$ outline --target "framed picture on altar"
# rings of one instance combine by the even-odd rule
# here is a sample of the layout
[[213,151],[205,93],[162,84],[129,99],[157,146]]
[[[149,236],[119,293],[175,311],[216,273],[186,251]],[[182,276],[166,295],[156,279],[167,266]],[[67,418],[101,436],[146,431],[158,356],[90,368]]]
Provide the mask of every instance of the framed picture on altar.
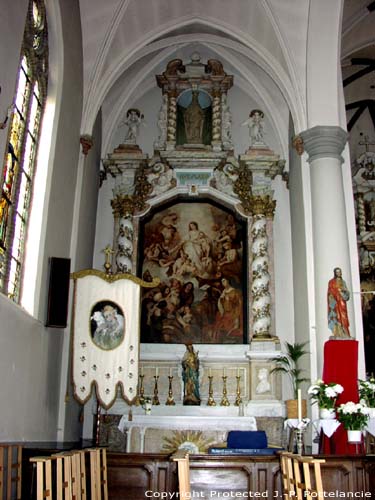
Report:
[[247,265],[246,222],[227,209],[211,201],[202,201],[197,202],[181,201],[160,207],[141,222],[140,231],[140,244],[139,273],[145,281],[156,277],[160,279],[160,286],[142,291],[141,312],[141,343],[184,343],[241,344],[246,342]]

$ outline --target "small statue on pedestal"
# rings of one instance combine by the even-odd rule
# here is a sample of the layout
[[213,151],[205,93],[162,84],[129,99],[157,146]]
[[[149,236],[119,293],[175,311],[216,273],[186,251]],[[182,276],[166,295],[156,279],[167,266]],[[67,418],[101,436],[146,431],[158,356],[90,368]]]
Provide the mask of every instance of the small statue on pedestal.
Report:
[[182,362],[182,376],[184,384],[184,392],[183,405],[200,405],[199,382],[199,365],[198,352],[195,352],[192,344],[186,344],[186,351],[183,357]]
[[246,121],[241,124],[243,126],[248,126],[249,131],[250,145],[251,148],[268,148],[264,140],[264,112],[258,109],[255,109],[250,112],[249,117]]
[[131,108],[127,111],[126,118],[119,126],[126,125],[128,129],[124,139],[124,144],[129,144],[136,145],[140,127],[144,120],[144,116],[137,108]]
[[328,325],[335,339],[350,339],[348,312],[347,311],[347,304],[346,304],[350,297],[350,293],[345,282],[342,278],[342,271],[338,266],[334,270],[334,277],[329,281],[327,294],[328,316]]

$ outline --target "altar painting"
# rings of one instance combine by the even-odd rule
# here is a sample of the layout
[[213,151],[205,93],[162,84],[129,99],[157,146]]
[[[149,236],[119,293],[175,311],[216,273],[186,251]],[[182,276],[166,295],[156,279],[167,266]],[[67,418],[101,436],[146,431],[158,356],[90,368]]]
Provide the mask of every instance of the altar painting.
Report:
[[244,319],[244,310],[246,286],[246,275],[244,249],[245,223],[239,220],[230,212],[211,203],[185,203],[181,202],[163,209],[144,222],[142,230],[143,236],[141,271],[143,279],[147,280],[157,276],[160,280],[160,286],[144,292],[142,298],[142,318],[141,341],[155,343],[214,343],[241,344],[245,342]]

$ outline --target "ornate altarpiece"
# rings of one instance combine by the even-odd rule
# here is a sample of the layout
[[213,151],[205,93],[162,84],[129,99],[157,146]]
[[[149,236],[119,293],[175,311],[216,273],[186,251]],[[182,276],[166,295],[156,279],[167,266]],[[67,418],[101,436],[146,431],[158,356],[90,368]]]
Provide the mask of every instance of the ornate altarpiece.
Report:
[[[152,277],[152,266],[143,266],[145,257],[152,262],[154,250],[159,268],[166,265],[165,282],[170,299],[172,281],[178,275],[177,258],[189,258],[190,269],[183,275],[183,283],[193,281],[202,297],[213,284],[206,275],[202,265],[208,228],[201,231],[194,214],[186,220],[197,223],[173,241],[187,207],[175,215],[175,209],[179,204],[200,206],[205,203],[228,217],[243,223],[246,251],[240,250],[244,259],[240,273],[235,274],[233,288],[246,290],[242,341],[245,349],[229,356],[225,344],[209,350],[202,356],[200,372],[202,405],[209,392],[207,374],[220,381],[223,370],[228,370],[228,398],[231,405],[239,390],[246,405],[255,403],[251,415],[281,416],[282,412],[280,380],[271,371],[275,348],[279,343],[275,330],[274,314],[273,243],[273,217],[277,208],[271,183],[279,174],[285,181],[284,161],[268,147],[263,138],[261,122],[263,111],[253,110],[249,119],[250,147],[237,158],[234,153],[231,131],[232,120],[227,95],[233,84],[233,77],[226,74],[220,61],[210,60],[204,65],[196,54],[187,65],[180,59],[171,60],[162,74],[155,77],[161,90],[161,103],[158,118],[158,135],[154,143],[154,155],[150,158],[142,152],[134,139],[119,145],[104,161],[104,178],[111,176],[116,180],[111,202],[114,220],[114,248],[113,269],[121,273],[143,274],[144,281]],[[167,375],[172,376],[172,387],[176,405],[181,404],[180,348],[166,349],[165,342],[174,342],[161,336],[160,348],[147,349],[143,359],[141,350],[141,368],[145,383],[145,394],[153,392],[153,379],[159,380],[160,401],[168,395]],[[227,250],[238,256],[237,241],[223,232],[226,249],[222,248],[222,258]],[[158,290],[150,297],[148,312],[159,305],[165,290]],[[269,383],[268,393],[258,389],[259,373],[266,370]],[[156,217],[146,239],[139,235],[150,222],[151,213]],[[202,233],[200,242],[189,242],[189,230]],[[213,397],[221,397],[219,383],[214,388]],[[167,240],[169,247],[167,254],[162,255],[163,244]],[[216,268],[218,281],[225,276],[220,268]],[[223,291],[223,283],[218,283],[217,298]],[[210,234],[209,245],[220,239]],[[122,407],[113,413],[126,413]],[[163,307],[169,306],[165,294]],[[188,325],[188,319],[181,318],[182,332],[184,320]],[[201,257],[193,263],[198,251]],[[251,123],[253,115],[259,120]]]

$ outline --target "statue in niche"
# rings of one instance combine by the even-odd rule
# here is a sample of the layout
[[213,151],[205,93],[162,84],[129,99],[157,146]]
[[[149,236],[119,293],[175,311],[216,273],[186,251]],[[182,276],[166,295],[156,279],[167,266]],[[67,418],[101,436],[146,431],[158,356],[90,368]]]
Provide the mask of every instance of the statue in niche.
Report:
[[182,362],[182,376],[184,384],[184,392],[183,405],[200,405],[199,382],[199,363],[198,352],[195,352],[192,344],[186,344],[186,351],[183,357]]
[[260,109],[255,109],[250,112],[249,117],[246,121],[241,124],[243,126],[248,126],[249,131],[250,145],[252,147],[265,147],[266,145],[264,141],[264,114]]
[[350,297],[350,293],[345,282],[342,278],[342,272],[340,268],[336,267],[334,270],[334,277],[329,281],[327,294],[328,310],[328,325],[335,339],[346,339],[350,338],[348,313],[346,304]]
[[126,119],[120,123],[120,126],[125,125],[128,127],[124,140],[125,144],[137,144],[137,138],[139,134],[140,125],[144,123],[144,116],[138,109],[134,108],[130,108],[126,114]]
[[196,91],[192,91],[192,100],[190,104],[186,109],[184,113],[184,121],[187,143],[192,144],[202,144],[203,142],[202,137],[205,114],[201,107],[199,103],[198,98],[199,93]]

